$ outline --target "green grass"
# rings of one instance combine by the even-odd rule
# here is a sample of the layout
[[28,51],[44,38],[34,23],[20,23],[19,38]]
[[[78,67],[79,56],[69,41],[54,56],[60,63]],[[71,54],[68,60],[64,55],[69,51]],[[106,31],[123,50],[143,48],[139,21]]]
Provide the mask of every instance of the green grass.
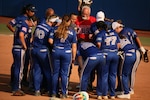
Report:
[[142,43],[142,45],[146,46],[150,46],[150,37],[139,37]]
[[[6,24],[0,24],[0,34],[4,34],[8,35],[13,34],[6,26]],[[141,41],[144,46],[150,46],[150,37],[139,37]]]
[[7,28],[6,24],[0,24],[0,34],[9,34],[7,35],[14,34]]

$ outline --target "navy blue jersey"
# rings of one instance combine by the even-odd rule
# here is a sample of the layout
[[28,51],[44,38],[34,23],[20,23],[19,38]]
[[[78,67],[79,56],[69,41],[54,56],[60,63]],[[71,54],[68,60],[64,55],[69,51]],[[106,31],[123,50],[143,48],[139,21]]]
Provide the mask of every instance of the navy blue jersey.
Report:
[[9,22],[9,24],[13,26],[13,27],[20,23],[24,22],[28,17],[23,15],[21,15],[17,17]]
[[121,34],[127,37],[131,43],[132,44],[134,45],[137,50],[139,48],[136,42],[137,34],[136,33],[133,29],[124,27],[123,30],[118,34]]
[[108,50],[106,49],[111,50],[118,50],[117,45],[119,43],[120,43],[119,37],[117,33],[116,32],[112,30],[108,32],[107,32],[104,30],[103,30],[99,32],[96,37],[96,43],[99,42],[101,43],[101,48],[99,49],[104,50]]
[[101,52],[93,43],[89,42],[83,42],[79,44],[79,48],[77,54],[78,56],[82,56],[82,57],[84,61],[87,57],[91,57],[93,55]]
[[52,33],[54,34],[50,34],[49,38],[53,39],[54,41],[53,45],[56,46],[64,47],[67,48],[71,48],[72,43],[76,43],[77,41],[76,36],[76,32],[72,30],[70,30],[68,31],[68,35],[67,39],[59,38],[58,38],[54,36],[56,34]]
[[120,39],[121,49],[126,52],[127,51],[133,49],[135,49],[134,45],[132,44],[131,43],[127,38],[122,38],[124,39]]
[[14,40],[13,45],[18,45],[22,46],[22,44],[20,40],[19,34],[21,33],[19,32],[23,32],[25,37],[25,39],[26,39],[28,32],[29,27],[28,26],[26,23],[27,22],[20,22],[22,23],[18,23],[16,26],[16,29],[14,33]]
[[48,44],[48,38],[52,30],[52,29],[48,24],[44,23],[42,24],[37,25],[37,26],[34,32],[33,37],[33,43],[32,43],[34,47],[43,48],[47,48]]
[[[97,34],[99,33],[99,29],[98,31],[96,24],[98,22],[96,22],[92,24],[90,28],[90,34],[98,35]],[[112,23],[108,21],[105,21],[105,23],[107,26],[108,30],[112,29],[111,28],[111,25]]]

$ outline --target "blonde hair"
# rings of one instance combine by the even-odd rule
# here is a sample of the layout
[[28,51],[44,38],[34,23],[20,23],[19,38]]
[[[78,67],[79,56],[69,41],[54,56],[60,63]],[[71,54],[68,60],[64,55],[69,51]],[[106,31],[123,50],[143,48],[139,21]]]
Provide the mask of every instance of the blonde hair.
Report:
[[68,15],[64,15],[62,18],[62,22],[61,23],[58,27],[55,33],[55,37],[60,38],[66,39],[68,36],[69,27],[68,29],[69,26],[68,23],[70,20],[70,16]]

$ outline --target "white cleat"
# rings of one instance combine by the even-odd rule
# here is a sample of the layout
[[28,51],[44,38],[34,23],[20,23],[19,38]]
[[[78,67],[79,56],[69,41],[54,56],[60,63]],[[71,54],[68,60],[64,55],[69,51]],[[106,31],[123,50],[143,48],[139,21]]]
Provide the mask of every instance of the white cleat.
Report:
[[108,99],[108,96],[102,96],[103,99],[106,100]]
[[129,91],[130,94],[133,95],[134,94],[134,90]]
[[122,91],[118,91],[114,93],[116,94],[114,95],[121,95],[125,93]]
[[102,96],[98,96],[97,98],[98,100],[102,100]]
[[115,96],[110,96],[110,98],[111,100],[115,100]]
[[121,95],[117,95],[118,98],[126,99],[130,99],[130,94],[123,94]]

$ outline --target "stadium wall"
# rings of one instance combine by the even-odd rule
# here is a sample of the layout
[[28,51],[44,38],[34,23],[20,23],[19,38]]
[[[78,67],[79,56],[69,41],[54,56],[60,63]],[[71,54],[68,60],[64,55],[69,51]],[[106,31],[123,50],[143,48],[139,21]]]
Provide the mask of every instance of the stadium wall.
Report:
[[[110,0],[93,0],[92,9],[92,13],[91,15],[95,16],[97,11],[99,11],[101,10],[105,12],[107,18],[112,18],[115,20],[121,19],[125,25],[126,26],[131,27],[135,29],[146,30],[150,30],[150,0]],[[57,14],[61,16],[66,13],[68,14],[72,12],[78,13],[77,10],[77,8],[78,0],[19,0],[15,1],[11,0],[0,0],[0,16],[15,17],[19,15],[20,13],[21,8],[25,5],[30,3],[35,5],[37,9],[38,10],[36,14],[39,18],[44,16],[45,14],[45,10],[50,7],[54,9],[56,13]]]

